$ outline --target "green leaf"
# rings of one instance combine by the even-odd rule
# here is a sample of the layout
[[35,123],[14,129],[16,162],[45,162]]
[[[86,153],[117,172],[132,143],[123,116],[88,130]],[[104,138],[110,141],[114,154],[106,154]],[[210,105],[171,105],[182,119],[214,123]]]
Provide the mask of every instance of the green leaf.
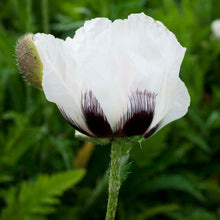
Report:
[[82,170],[76,170],[74,171],[57,173],[50,176],[46,175],[42,175],[38,177],[35,183],[26,182],[22,182],[19,193],[16,192],[15,188],[11,188],[6,194],[6,200],[7,206],[3,209],[2,214],[0,218],[2,220],[14,219],[14,215],[19,220],[27,219],[31,219],[39,215],[45,215],[55,212],[54,205],[59,204],[59,200],[57,197],[62,195],[64,191],[70,188],[80,181],[83,177],[86,171]]
[[121,185],[124,181],[125,181],[128,176],[130,172],[129,172],[132,162],[129,162],[129,156],[131,148],[129,149],[128,149],[126,153],[123,156],[122,154],[121,161],[120,176]]
[[151,191],[155,191],[169,189],[179,190],[190,194],[197,199],[201,201],[204,201],[205,199],[204,197],[198,189],[189,181],[185,177],[178,175],[162,175],[156,177],[147,183],[146,182],[145,189]]
[[187,139],[193,143],[197,146],[202,150],[206,152],[210,152],[210,148],[206,142],[201,136],[194,133],[195,134],[190,133],[186,133],[185,135]]
[[190,216],[186,216],[188,217],[183,220],[217,220],[216,216],[213,214],[203,209],[196,209]]
[[168,204],[164,205],[159,205],[152,207],[150,207],[146,209],[141,213],[137,216],[137,218],[138,220],[142,220],[150,218],[160,214],[172,212],[178,210],[180,207],[176,204]]

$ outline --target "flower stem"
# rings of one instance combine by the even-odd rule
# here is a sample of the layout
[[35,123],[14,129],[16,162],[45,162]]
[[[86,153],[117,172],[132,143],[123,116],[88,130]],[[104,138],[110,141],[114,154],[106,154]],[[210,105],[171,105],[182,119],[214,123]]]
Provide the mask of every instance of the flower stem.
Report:
[[107,207],[106,220],[114,220],[115,218],[116,211],[118,199],[118,196],[121,183],[120,182],[120,176],[121,156],[121,149],[122,147],[120,142],[116,140],[112,142],[111,153],[111,167],[109,181],[109,190],[108,203]]
[[45,33],[49,33],[49,14],[48,10],[49,6],[48,4],[48,0],[42,0],[41,2],[42,6],[40,7],[42,7],[42,11],[43,25],[43,30]]

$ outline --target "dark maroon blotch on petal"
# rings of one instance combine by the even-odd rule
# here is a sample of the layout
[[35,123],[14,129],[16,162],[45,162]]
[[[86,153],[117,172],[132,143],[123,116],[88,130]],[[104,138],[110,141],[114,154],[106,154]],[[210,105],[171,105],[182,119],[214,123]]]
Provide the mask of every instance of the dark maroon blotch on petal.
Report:
[[93,95],[92,91],[87,91],[82,95],[81,102],[82,111],[85,122],[90,131],[97,137],[111,137],[112,135],[112,130],[110,125],[103,111],[103,110],[95,96]]
[[149,138],[151,136],[155,133],[159,126],[159,124],[157,124],[157,125],[150,129],[144,136],[145,138]]
[[147,90],[141,91],[137,90],[131,94],[130,99],[130,104],[129,104],[127,112],[122,119],[119,126],[120,128],[117,132],[119,136],[128,136],[128,137],[136,135],[144,135],[144,134],[149,127],[153,119],[155,107],[155,100],[156,96],[155,93],[151,93],[146,91]]
[[62,106],[57,106],[63,116],[68,123],[75,129],[84,134],[88,136],[91,136],[89,133],[84,130],[70,117],[64,110]]

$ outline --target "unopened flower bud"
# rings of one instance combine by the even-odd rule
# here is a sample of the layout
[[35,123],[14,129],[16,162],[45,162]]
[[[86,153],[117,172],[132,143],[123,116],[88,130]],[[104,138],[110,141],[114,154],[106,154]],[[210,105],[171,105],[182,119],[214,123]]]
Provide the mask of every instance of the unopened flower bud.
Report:
[[211,28],[214,35],[219,41],[220,39],[220,19],[216,19],[218,20],[214,20],[211,24]]
[[33,38],[33,34],[27,34],[18,42],[16,50],[18,63],[20,69],[22,73],[29,83],[35,87],[39,89],[42,89],[42,84],[41,86],[43,70],[43,65],[41,61],[40,57],[34,43]]

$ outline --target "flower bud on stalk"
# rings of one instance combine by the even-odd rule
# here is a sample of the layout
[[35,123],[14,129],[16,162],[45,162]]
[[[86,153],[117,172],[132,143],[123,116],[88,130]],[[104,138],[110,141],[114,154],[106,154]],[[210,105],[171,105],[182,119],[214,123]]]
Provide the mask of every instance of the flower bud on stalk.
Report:
[[40,57],[34,43],[32,34],[28,34],[21,38],[18,42],[16,50],[18,63],[18,64],[21,71],[26,80],[32,85],[38,89],[42,89],[42,85],[43,65],[41,61]]
[[211,28],[213,33],[216,38],[220,41],[220,19],[216,19],[218,20],[214,20],[211,24]]

